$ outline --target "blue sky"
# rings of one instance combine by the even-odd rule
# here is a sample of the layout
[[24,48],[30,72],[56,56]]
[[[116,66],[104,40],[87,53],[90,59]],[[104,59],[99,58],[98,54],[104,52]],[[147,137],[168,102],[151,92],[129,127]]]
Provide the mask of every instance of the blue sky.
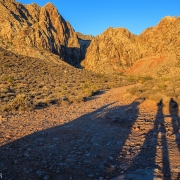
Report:
[[95,36],[100,34],[104,31],[109,27],[122,27],[126,28],[133,33],[138,35],[144,30],[149,27],[154,26],[164,17],[169,15],[172,16],[176,16],[176,17],[180,15],[180,0],[50,0],[52,1],[44,0],[16,0],[24,4],[29,4],[34,2],[43,7],[47,2],[51,2],[55,5],[59,12],[64,18],[64,19],[69,21],[72,26],[75,30],[84,34],[91,34]]

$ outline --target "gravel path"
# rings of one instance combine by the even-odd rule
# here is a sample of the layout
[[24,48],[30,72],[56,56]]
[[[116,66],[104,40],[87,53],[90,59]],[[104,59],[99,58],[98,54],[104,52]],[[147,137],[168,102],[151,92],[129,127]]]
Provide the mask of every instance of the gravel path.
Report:
[[131,98],[127,98],[126,87],[122,87],[102,92],[84,102],[78,104],[74,104],[64,107],[52,106],[48,108],[36,110],[31,112],[4,115],[0,115],[0,175],[2,175],[2,179],[17,180],[37,180],[72,180],[110,180],[124,180],[129,179],[133,180],[174,179],[180,179],[180,123],[178,111],[178,107],[165,107],[161,103],[158,107],[155,102],[148,100]]

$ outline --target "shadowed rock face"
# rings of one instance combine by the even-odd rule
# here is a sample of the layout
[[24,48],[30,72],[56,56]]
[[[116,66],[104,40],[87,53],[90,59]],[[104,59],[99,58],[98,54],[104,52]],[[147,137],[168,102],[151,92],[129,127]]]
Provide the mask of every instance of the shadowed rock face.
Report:
[[[109,28],[103,33],[95,38],[91,43],[87,51],[85,59],[82,64],[86,69],[101,73],[111,74],[114,73],[125,72],[128,74],[142,74],[146,75],[148,72],[148,75],[157,74],[162,74],[167,71],[170,73],[169,67],[173,67],[174,68],[178,62],[180,58],[180,17],[168,17],[163,18],[157,26],[146,29],[140,36],[133,35],[127,30],[123,28]],[[180,71],[174,69],[172,71]],[[170,61],[172,63],[166,63]]]
[[5,40],[12,44],[23,46],[29,46],[36,47],[42,49],[46,49],[56,54],[60,55],[61,58],[67,62],[73,65],[79,63],[80,59],[79,60],[80,52],[80,46],[76,32],[74,30],[68,22],[64,20],[62,16],[58,12],[56,8],[51,3],[47,3],[44,7],[41,7],[36,4],[23,5],[21,3],[10,0],[0,0],[0,25],[1,23],[0,32],[0,37]]

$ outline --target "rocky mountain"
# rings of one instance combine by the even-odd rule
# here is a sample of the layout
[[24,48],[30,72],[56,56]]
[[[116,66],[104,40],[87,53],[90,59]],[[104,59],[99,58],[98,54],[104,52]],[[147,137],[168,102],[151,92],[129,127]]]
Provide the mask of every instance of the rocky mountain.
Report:
[[68,22],[64,20],[64,19],[58,12],[54,5],[48,2],[43,8],[34,3],[28,5],[24,5],[14,0],[0,0],[0,25],[1,23],[0,30],[0,38],[4,40],[6,43],[17,46],[21,47],[21,49],[28,46],[34,47],[40,49],[45,49],[59,55],[61,59],[73,65],[75,65],[80,62],[80,45],[77,34]]
[[64,61],[72,65],[77,67],[83,59],[81,64],[85,69],[100,73],[108,74],[123,73],[133,75],[168,76],[174,75],[179,73],[180,63],[180,17],[177,18],[168,16],[164,18],[155,26],[147,29],[138,36],[133,34],[124,28],[108,28],[105,32],[98,36],[94,37],[90,35],[88,36],[74,31],[69,22],[64,20],[53,4],[49,3],[42,7],[41,7],[34,3],[32,4],[24,5],[21,3],[14,0],[0,0],[0,46],[16,53],[22,54],[27,56],[36,57],[36,54],[41,57],[43,52],[42,50],[47,50],[59,56]]
[[108,28],[105,32],[93,39],[87,51],[85,60],[81,63],[86,69],[98,72],[99,73],[106,73],[123,72],[128,68],[132,65],[131,64],[139,58],[139,53],[137,48],[137,36],[130,33],[127,29],[121,28],[114,29],[112,28]]
[[128,70],[127,74],[144,75],[148,75],[161,77],[162,76],[177,76],[180,72],[179,66],[180,54],[180,17],[176,18],[177,17],[173,17],[167,16],[160,21],[157,26],[150,28],[146,29],[138,38],[139,46],[142,58],[137,62],[136,62],[132,68]]
[[180,52],[180,17],[168,17],[163,18],[157,26],[146,29],[141,35],[137,36],[132,34],[127,30],[123,28],[119,28],[115,29],[111,28],[107,29],[104,33],[94,39],[87,50],[85,60],[81,63],[86,69],[91,70],[96,72],[110,74],[123,72],[121,73],[140,75],[148,75],[157,76],[168,75],[176,74],[180,72],[179,68]]

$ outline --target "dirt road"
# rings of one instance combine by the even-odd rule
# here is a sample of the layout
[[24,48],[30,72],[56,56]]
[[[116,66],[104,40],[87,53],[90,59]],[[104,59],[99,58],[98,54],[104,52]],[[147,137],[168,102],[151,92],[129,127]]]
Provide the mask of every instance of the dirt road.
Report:
[[163,106],[163,102],[158,105],[152,101],[127,96],[125,87],[102,92],[84,102],[78,104],[74,104],[64,107],[52,106],[48,108],[36,110],[32,112],[5,115],[1,115],[0,122],[0,175],[2,175],[2,179],[21,180],[37,180],[41,179],[46,180],[96,180],[107,180],[111,179],[116,180],[120,180],[131,179],[135,180],[172,179],[180,179],[180,120],[177,106],[168,107]]

